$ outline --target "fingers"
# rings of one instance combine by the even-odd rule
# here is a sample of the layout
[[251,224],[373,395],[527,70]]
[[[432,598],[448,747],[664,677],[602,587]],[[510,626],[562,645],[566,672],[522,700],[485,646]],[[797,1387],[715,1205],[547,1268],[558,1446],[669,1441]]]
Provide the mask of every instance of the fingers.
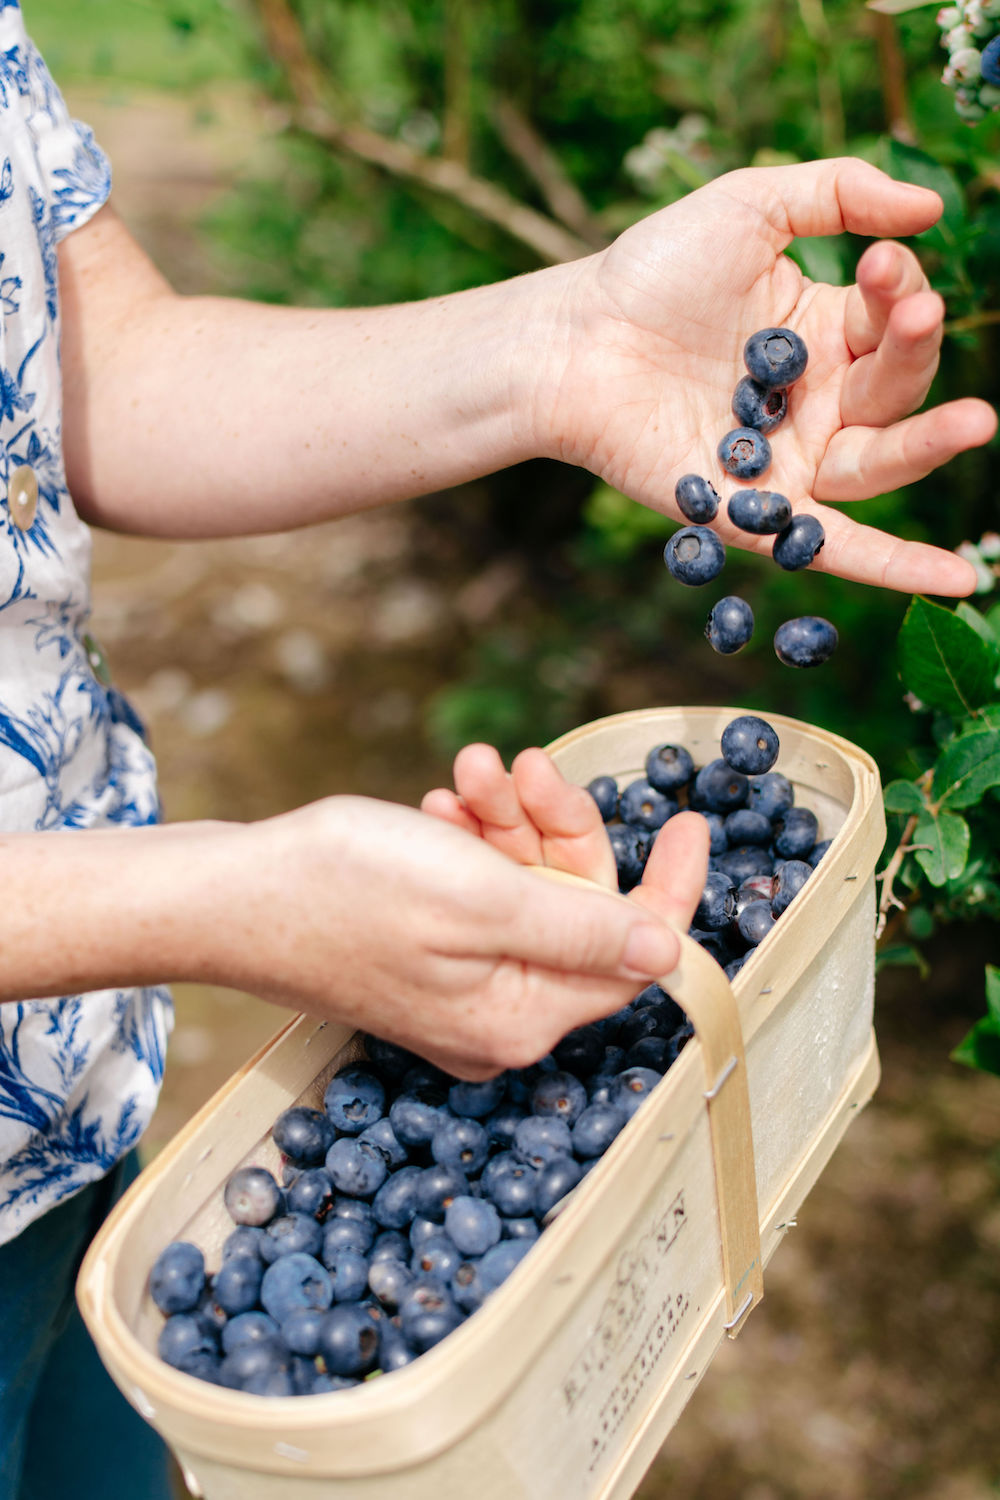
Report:
[[834,435],[819,467],[813,494],[816,499],[839,501],[861,500],[911,483],[952,459],[956,454],[989,441],[996,429],[997,415],[985,401],[965,397],[903,420],[885,428],[858,425],[845,428]]
[[684,811],[669,819],[655,840],[640,884],[629,897],[677,929],[687,932],[704,888],[708,866],[710,835],[707,821],[699,812]]
[[506,955],[543,969],[561,971],[566,975],[613,978],[644,983],[676,966],[679,951],[676,934],[655,916],[648,916],[617,894],[560,884],[526,870],[518,872],[521,894],[514,905],[501,914]]
[[795,236],[832,235],[846,231],[874,237],[905,237],[928,229],[940,216],[943,206],[936,192],[896,181],[869,164],[854,158],[836,158],[786,167],[742,169],[717,180],[716,185],[761,214],[771,226],[782,249]]
[[483,744],[473,744],[463,748],[455,758],[454,775],[456,790],[469,814],[478,820],[484,837],[498,851],[523,864],[543,864],[541,837],[524,812],[512,776],[508,774],[498,753],[493,747]]
[[976,572],[969,563],[950,552],[918,542],[904,540],[874,528],[862,525],[840,512],[804,502],[795,509],[816,514],[824,526],[827,540],[811,567],[854,581],[910,593],[925,593],[951,597],[966,596],[975,588]]
[[874,351],[881,340],[893,308],[902,300],[929,289],[929,283],[915,255],[906,247],[886,240],[869,247],[858,261],[855,286],[849,289],[845,313],[845,333],[850,351],[856,358]]
[[426,793],[420,802],[420,810],[425,814],[464,830],[479,838],[483,835],[480,822],[470,814],[458,796],[448,788],[437,788]]
[[584,788],[568,784],[549,756],[538,748],[522,751],[512,763],[512,777],[523,811],[541,834],[544,864],[590,879],[614,891],[618,889],[616,865],[606,830],[594,800]]
[[921,291],[897,304],[890,312],[882,339],[875,351],[855,361],[847,371],[841,395],[841,416],[845,425],[862,424],[868,427],[885,427],[919,407],[925,399],[937,368],[943,326],[944,306],[942,299],[932,291]]

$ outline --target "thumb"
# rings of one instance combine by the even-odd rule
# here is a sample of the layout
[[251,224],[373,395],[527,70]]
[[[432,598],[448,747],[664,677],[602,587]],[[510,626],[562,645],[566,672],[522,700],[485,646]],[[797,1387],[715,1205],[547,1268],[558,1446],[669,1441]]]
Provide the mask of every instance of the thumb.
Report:
[[675,933],[652,913],[643,911],[617,894],[609,893],[562,871],[519,869],[519,898],[505,925],[504,947],[508,955],[535,966],[567,973],[646,981],[670,971],[678,962],[679,946]]

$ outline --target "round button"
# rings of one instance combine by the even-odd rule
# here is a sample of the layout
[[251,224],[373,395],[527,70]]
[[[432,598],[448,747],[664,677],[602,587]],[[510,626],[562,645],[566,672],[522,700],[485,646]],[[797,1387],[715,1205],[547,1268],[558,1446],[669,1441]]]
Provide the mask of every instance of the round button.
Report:
[[38,499],[38,483],[33,469],[26,464],[16,468],[11,475],[8,486],[8,509],[13,523],[23,531],[30,529],[36,516]]

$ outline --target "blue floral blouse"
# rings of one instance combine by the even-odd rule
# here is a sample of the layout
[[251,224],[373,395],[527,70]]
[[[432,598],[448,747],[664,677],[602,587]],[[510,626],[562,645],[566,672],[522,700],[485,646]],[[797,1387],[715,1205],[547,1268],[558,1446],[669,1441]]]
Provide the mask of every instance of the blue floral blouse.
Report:
[[[0,832],[150,824],[158,819],[154,764],[133,711],[108,683],[98,650],[86,634],[89,607],[90,537],[67,491],[61,442],[57,244],[67,233],[87,222],[106,200],[110,187],[109,165],[86,127],[72,120],[12,0],[0,0]],[[171,1019],[169,994],[161,988],[146,988],[0,1004],[0,1244],[49,1207],[105,1173],[138,1140],[155,1106]],[[5,901],[31,900],[31,892],[15,887],[5,892]]]

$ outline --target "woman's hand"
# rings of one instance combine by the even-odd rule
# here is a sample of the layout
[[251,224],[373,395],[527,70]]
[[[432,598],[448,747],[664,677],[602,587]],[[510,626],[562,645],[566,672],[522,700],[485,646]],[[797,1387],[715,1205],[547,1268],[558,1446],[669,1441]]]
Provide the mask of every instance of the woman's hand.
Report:
[[716,528],[725,542],[768,552],[773,539],[736,531],[725,517],[725,501],[736,486],[720,466],[715,447],[737,423],[729,408],[734,388],[745,373],[741,351],[749,334],[768,326],[789,326],[803,337],[810,353],[806,373],[790,390],[787,417],[772,437],[773,466],[757,483],[787,495],[796,511],[820,515],[827,538],[814,566],[861,582],[947,595],[967,594],[975,584],[971,566],[953,554],[868,528],[821,503],[862,500],[912,482],[968,448],[986,443],[996,429],[996,413],[981,399],[959,399],[912,417],[925,398],[937,366],[944,310],[911,251],[889,240],[874,244],[860,257],[856,285],[842,288],[811,282],[783,252],[795,236],[838,234],[911,235],[928,228],[941,214],[940,198],[928,190],[899,183],[857,159],[732,172],[630,228],[606,251],[558,271],[573,282],[562,288],[546,360],[540,361],[536,405],[540,449],[588,468],[636,500],[679,519],[673,496],[677,478],[692,471],[710,479],[723,497]]

